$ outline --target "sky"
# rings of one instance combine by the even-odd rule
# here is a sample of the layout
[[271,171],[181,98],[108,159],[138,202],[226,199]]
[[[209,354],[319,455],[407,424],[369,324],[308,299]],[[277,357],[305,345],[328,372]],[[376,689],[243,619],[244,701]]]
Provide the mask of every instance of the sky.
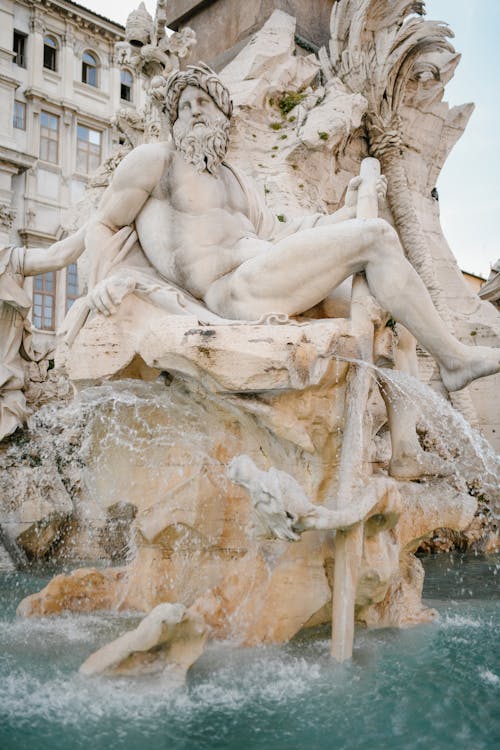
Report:
[[[500,243],[496,220],[500,218],[500,150],[497,146],[496,132],[500,118],[500,59],[496,44],[500,31],[500,2],[496,0],[426,0],[427,18],[447,22],[455,33],[454,46],[463,56],[451,82],[446,87],[445,100],[452,105],[474,102],[476,107],[464,134],[450,154],[437,183],[440,201],[441,221],[445,235],[462,269],[487,278],[491,266],[500,256]],[[139,5],[140,0],[78,0],[81,4],[111,19],[124,24],[129,13]],[[156,5],[155,0],[146,0],[145,5],[153,16]]]

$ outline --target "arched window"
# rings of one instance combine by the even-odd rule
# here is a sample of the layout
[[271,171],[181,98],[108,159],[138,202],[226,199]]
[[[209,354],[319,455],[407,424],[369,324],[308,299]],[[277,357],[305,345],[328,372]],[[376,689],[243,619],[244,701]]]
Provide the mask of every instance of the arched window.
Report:
[[125,101],[132,102],[132,92],[133,78],[131,73],[127,70],[121,70],[120,75],[121,86],[120,87],[120,98]]
[[95,55],[86,50],[82,57],[82,82],[95,87],[98,87],[98,64]]
[[57,71],[57,54],[58,46],[56,40],[51,36],[44,36],[43,59],[43,67],[49,70],[53,71]]

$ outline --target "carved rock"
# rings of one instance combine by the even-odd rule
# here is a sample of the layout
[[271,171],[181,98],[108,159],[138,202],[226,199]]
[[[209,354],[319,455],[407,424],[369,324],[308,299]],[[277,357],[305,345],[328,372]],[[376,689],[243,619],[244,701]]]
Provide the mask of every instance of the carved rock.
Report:
[[126,675],[167,673],[170,681],[182,682],[188,669],[201,655],[207,636],[207,629],[202,619],[187,612],[183,606],[178,604],[161,604],[153,609],[135,630],[128,632],[100,649],[89,657],[80,668],[80,672],[85,676],[104,675]]

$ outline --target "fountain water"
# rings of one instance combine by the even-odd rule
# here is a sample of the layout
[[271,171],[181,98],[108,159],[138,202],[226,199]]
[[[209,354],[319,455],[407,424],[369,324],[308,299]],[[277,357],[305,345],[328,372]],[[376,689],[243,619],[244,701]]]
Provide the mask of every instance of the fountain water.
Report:
[[498,579],[500,568],[499,556],[453,558],[447,555],[425,560],[426,573],[425,599],[441,613],[438,621],[414,630],[362,630],[357,633],[353,661],[338,667],[328,656],[329,632],[320,629],[285,646],[264,646],[258,649],[239,649],[228,643],[212,644],[191,672],[186,688],[173,690],[157,676],[135,678],[132,690],[129,679],[84,679],[76,669],[87,655],[138,622],[135,616],[97,614],[35,619],[16,618],[14,613],[19,597],[41,586],[49,578],[18,573],[0,574],[1,597],[0,634],[3,655],[0,664],[0,745],[7,750],[35,744],[38,750],[65,750],[69,747],[132,750],[145,743],[153,750],[195,748],[267,747],[275,750],[344,747],[360,750],[371,743],[394,750],[437,746],[443,750],[452,750],[465,742],[489,750],[495,749],[500,729],[497,712],[500,671],[497,645],[499,616]]

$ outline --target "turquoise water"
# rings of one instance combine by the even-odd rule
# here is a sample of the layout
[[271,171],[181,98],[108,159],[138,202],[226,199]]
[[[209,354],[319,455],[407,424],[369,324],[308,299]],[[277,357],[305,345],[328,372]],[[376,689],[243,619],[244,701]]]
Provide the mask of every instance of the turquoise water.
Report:
[[354,659],[348,666],[336,666],[328,656],[328,634],[325,630],[285,646],[245,650],[226,644],[213,645],[190,673],[186,688],[175,691],[159,680],[89,680],[79,676],[76,668],[92,651],[138,621],[129,618],[98,615],[27,620],[15,619],[15,606],[25,594],[38,589],[47,579],[33,574],[5,573],[0,576],[0,646],[0,750],[69,750],[74,747],[96,750],[364,750],[395,749],[476,750],[500,748],[500,621],[500,557],[443,557],[426,559],[426,602],[440,611],[439,622],[409,630],[358,631]]

